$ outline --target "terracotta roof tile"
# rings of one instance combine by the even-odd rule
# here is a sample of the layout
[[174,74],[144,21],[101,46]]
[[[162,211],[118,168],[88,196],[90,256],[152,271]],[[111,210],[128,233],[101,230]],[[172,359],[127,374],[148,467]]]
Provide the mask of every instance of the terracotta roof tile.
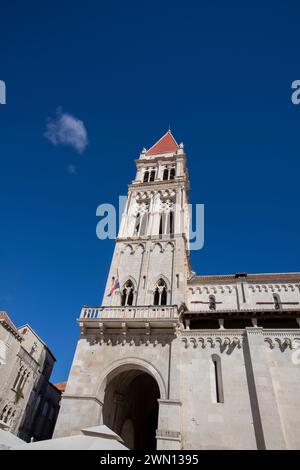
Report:
[[193,284],[211,282],[218,282],[227,281],[234,282],[238,280],[242,277],[246,282],[277,282],[281,281],[290,282],[300,282],[300,273],[296,272],[292,272],[288,273],[268,273],[248,274],[244,274],[240,277],[238,274],[218,275],[207,275],[201,276],[197,275],[188,281],[188,284]]
[[178,148],[178,145],[170,130],[169,130],[149,149],[146,153],[146,155],[153,155],[167,153],[172,152],[176,152]]

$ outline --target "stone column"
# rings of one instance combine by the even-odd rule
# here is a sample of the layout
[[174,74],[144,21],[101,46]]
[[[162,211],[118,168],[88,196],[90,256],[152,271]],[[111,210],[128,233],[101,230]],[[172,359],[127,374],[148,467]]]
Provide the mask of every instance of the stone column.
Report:
[[122,238],[127,236],[128,215],[128,213],[130,206],[131,197],[131,193],[129,193],[127,198],[126,203],[124,210],[122,214],[120,226],[119,230],[118,237]]
[[169,354],[170,353],[169,364],[168,390],[166,399],[162,399],[158,400],[159,404],[159,411],[157,437],[157,450],[179,450],[182,448],[181,441],[181,412],[180,389],[180,338],[171,339]]
[[246,339],[244,347],[244,354],[250,400],[253,418],[253,422],[257,445],[257,449],[286,449],[283,431],[270,372],[266,356],[266,346],[263,339],[263,328],[255,327],[246,327]]
[[148,236],[152,234],[152,229],[154,214],[155,207],[156,193],[150,195],[150,200],[149,207],[148,216],[147,235]]
[[159,181],[163,179],[163,173],[165,165],[161,164],[159,164],[157,174],[156,180],[160,180]]
[[176,167],[176,175],[177,177],[181,177],[184,176],[184,152],[183,148],[179,148],[177,152]]
[[183,232],[182,227],[182,211],[183,213],[182,206],[182,189],[181,187],[177,190],[176,194],[175,209],[174,213],[175,223],[174,232],[175,234],[179,234]]
[[160,209],[160,196],[158,192],[156,192],[154,196],[154,200],[152,208],[152,215],[153,213],[152,222],[151,231],[150,235],[154,236],[158,236],[159,232],[160,216],[159,207]]

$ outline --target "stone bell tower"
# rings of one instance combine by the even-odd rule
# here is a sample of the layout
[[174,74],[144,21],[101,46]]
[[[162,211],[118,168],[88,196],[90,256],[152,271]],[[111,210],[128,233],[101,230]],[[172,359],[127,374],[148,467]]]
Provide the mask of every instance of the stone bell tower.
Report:
[[[188,248],[188,225],[189,221],[188,206],[188,176],[186,166],[186,157],[184,151],[183,144],[178,145],[169,130],[159,141],[148,150],[144,149],[136,163],[137,170],[135,179],[129,186],[127,202],[125,207],[102,302],[102,306],[142,306],[165,305],[179,305],[184,302],[188,264],[187,252]],[[116,290],[112,296],[107,295],[118,277],[120,289]]]
[[77,347],[54,436],[62,436],[77,433],[84,427],[104,423],[120,435],[128,447],[136,449],[181,449],[179,383],[177,364],[178,348],[176,340],[179,323],[179,310],[186,300],[187,280],[189,273],[189,204],[188,195],[189,185],[185,151],[183,144],[178,145],[169,129],[148,151],[144,148],[136,162],[136,177],[129,186],[127,200],[117,238],[101,307],[83,307],[79,320],[80,336]]
[[168,131],[150,150],[144,149],[136,163],[137,170],[135,179],[129,186],[126,206],[124,211],[101,306],[82,308],[79,320],[80,335],[56,427],[55,436],[78,434],[82,428],[104,424],[120,435],[129,449],[153,450],[158,449],[300,449],[300,415],[298,399],[300,392],[300,273],[247,274],[197,275],[190,270],[189,259],[188,228],[189,224],[188,197],[189,184],[184,149]]

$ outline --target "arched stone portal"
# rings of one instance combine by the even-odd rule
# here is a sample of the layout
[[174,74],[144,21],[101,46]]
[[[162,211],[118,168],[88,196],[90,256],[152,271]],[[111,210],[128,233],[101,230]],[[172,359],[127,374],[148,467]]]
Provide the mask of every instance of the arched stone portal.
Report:
[[139,449],[156,450],[156,434],[158,419],[158,400],[160,397],[160,393],[158,385],[155,379],[148,373],[143,370],[134,368],[121,371],[116,375],[114,374],[110,381],[108,378],[104,396],[103,413],[103,423],[109,427],[122,437],[126,446],[132,449]]

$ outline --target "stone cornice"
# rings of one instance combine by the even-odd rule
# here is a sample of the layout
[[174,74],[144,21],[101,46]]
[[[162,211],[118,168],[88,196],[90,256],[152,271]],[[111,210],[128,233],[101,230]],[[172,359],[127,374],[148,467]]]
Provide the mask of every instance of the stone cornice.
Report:
[[179,153],[181,154],[176,154],[165,156],[161,155],[161,156],[144,158],[136,159],[134,163],[138,166],[142,166],[146,163],[149,163],[149,165],[156,163],[160,161],[164,162],[168,162],[169,161],[173,163],[180,159],[186,160],[186,154],[184,153]]
[[271,335],[280,336],[284,337],[288,335],[296,335],[298,336],[300,332],[300,329],[294,328],[282,329],[266,328],[262,328],[262,331],[264,335]]
[[259,282],[268,282],[266,283],[275,282],[300,282],[300,273],[297,272],[293,273],[271,273],[267,274],[263,273],[259,274],[248,274],[244,277],[238,277],[237,278],[235,274],[221,275],[195,276],[188,281],[188,285],[206,284],[213,283],[220,283],[218,282],[227,283],[237,283],[244,282],[248,283]]
[[99,399],[92,395],[85,395],[69,394],[63,393],[62,396],[63,399],[68,399],[85,400],[92,400],[94,401],[101,406],[103,406],[103,404]]
[[220,336],[224,337],[229,336],[241,336],[245,333],[245,329],[230,329],[220,328],[218,329],[194,329],[190,330],[184,329],[178,329],[178,335],[184,337],[184,336],[188,337],[199,336]]
[[272,309],[240,309],[220,310],[222,309],[211,311],[213,310],[200,311],[202,310],[194,311],[186,310],[183,315],[189,318],[200,318],[204,319],[217,318],[256,318],[260,316],[276,318],[295,318],[300,317],[300,307],[296,309],[282,309],[278,310]]
[[128,185],[128,190],[141,191],[145,192],[148,191],[154,191],[156,192],[160,190],[173,189],[179,189],[183,186],[186,191],[189,189],[189,181],[185,177],[176,177],[172,180],[160,180],[149,182],[134,181]]
[[187,241],[186,236],[184,233],[176,233],[171,236],[168,234],[160,236],[158,235],[137,236],[135,237],[117,237],[115,242],[132,243],[130,244],[135,243],[139,244],[144,243],[149,241],[162,243],[163,242],[173,242],[177,239],[181,239],[184,238],[185,242]]

